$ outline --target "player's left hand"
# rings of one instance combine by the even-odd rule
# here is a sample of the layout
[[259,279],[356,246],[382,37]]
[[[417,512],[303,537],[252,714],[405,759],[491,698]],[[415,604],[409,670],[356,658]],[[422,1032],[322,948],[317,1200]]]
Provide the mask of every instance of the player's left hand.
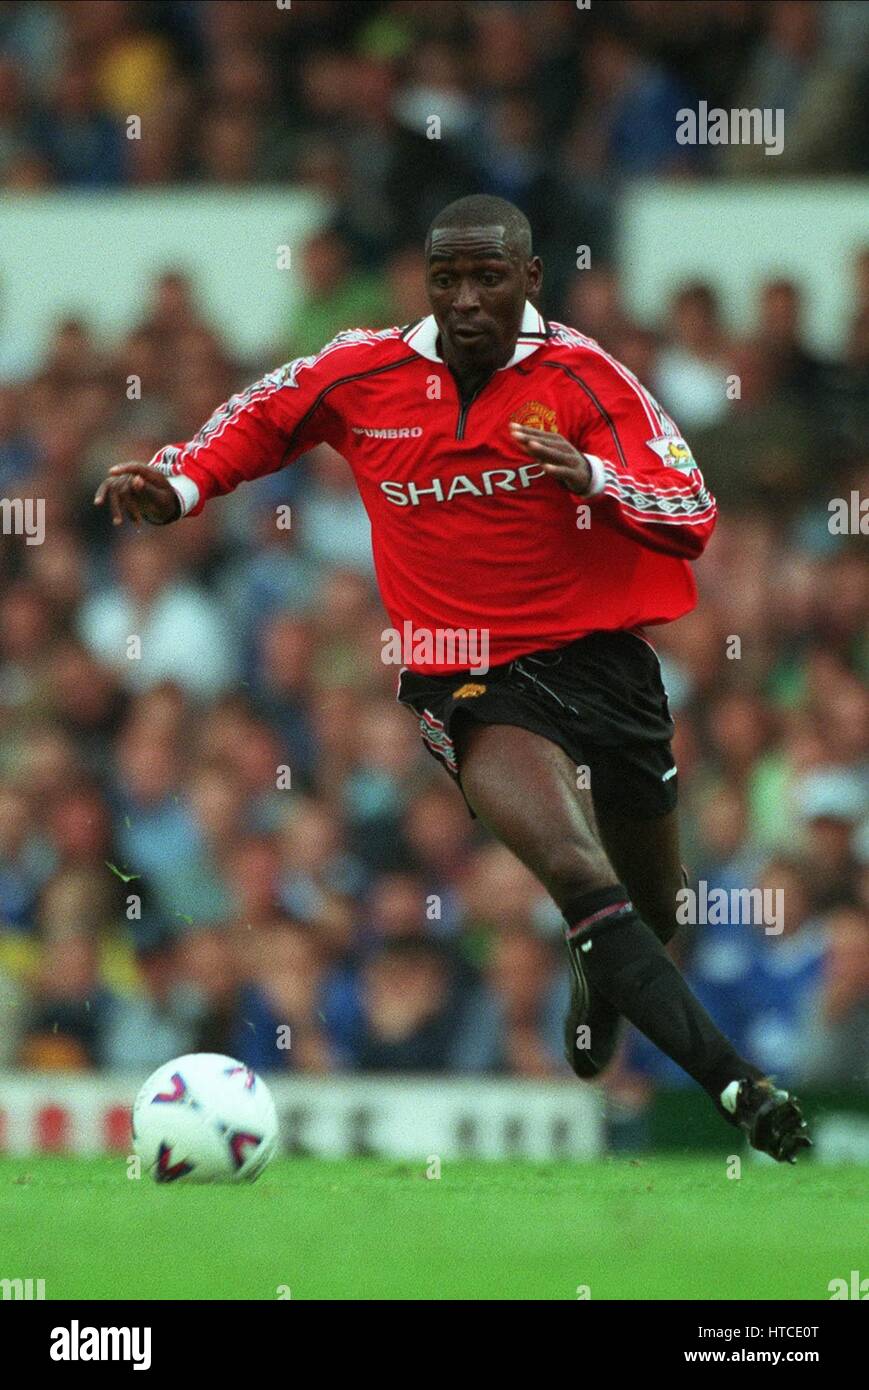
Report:
[[511,422],[510,429],[514,438],[530,457],[536,459],[553,478],[571,491],[584,496],[593,481],[591,467],[583,454],[559,434],[542,430]]

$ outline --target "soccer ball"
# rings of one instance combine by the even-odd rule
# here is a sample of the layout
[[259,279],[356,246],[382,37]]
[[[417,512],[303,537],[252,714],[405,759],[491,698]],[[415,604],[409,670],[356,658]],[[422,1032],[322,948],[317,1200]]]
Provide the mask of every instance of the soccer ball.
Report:
[[185,1055],[158,1068],[141,1087],[132,1108],[133,1149],[155,1181],[198,1183],[251,1181],[259,1176],[277,1149],[278,1123],[274,1102],[264,1082],[252,1070],[230,1057],[208,1053]]

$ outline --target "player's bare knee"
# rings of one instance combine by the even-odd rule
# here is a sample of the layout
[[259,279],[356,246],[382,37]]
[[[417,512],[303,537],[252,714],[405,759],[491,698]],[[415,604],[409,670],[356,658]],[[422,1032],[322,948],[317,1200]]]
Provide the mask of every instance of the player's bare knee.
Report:
[[575,898],[579,894],[612,884],[616,881],[614,873],[600,845],[589,833],[587,838],[580,835],[566,839],[560,839],[546,845],[538,871],[539,875],[555,901],[560,906]]

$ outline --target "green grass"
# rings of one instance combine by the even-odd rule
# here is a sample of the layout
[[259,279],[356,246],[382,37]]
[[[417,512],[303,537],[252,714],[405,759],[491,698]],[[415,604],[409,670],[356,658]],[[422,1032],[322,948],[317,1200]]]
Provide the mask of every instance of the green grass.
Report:
[[275,1299],[279,1285],[290,1286],[292,1299],[576,1299],[578,1285],[589,1285],[592,1299],[725,1298],[826,1299],[829,1280],[867,1267],[866,1176],[859,1167],[743,1165],[741,1180],[728,1180],[720,1159],[609,1159],[585,1164],[521,1162],[444,1162],[440,1180],[425,1178],[425,1164],[375,1160],[280,1160],[252,1187],[166,1187],[128,1179],[123,1159],[0,1159],[0,1277],[45,1278],[47,1298]]

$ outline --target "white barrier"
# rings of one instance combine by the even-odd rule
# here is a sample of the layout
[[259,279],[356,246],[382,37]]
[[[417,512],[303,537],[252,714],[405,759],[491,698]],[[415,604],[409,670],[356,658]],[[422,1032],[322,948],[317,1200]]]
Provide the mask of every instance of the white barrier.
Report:
[[[493,1079],[346,1077],[317,1078],[267,1077],[281,1118],[283,1141],[287,1151],[332,1157],[368,1153],[398,1158],[514,1157],[589,1159],[603,1152],[603,1102],[599,1093],[567,1080],[563,1083]],[[0,1073],[0,1154],[23,1155],[55,1151],[87,1155],[129,1151],[129,1106],[145,1076]]]

